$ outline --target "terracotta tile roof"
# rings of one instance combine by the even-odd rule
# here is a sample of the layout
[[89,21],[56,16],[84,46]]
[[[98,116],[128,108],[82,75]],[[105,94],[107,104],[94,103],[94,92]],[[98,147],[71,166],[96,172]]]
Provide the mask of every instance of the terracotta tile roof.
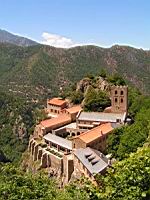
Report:
[[104,112],[109,113],[113,112],[112,111],[112,106],[108,106],[110,107],[106,107],[104,110]]
[[50,104],[60,106],[61,106],[67,103],[66,100],[65,100],[58,98],[54,98],[52,99],[51,99],[47,101],[49,105]]
[[89,143],[99,138],[103,135],[105,135],[112,131],[114,129],[111,124],[112,123],[106,123],[104,124],[103,124],[86,132],[85,132],[79,136],[77,137],[79,138],[85,142],[85,143]]
[[59,115],[58,116],[58,117],[45,120],[41,121],[40,124],[45,128],[52,128],[57,125],[59,126],[59,125],[63,124],[63,125],[71,122],[71,117],[69,115],[65,114],[61,114]]
[[68,112],[71,113],[76,113],[82,110],[81,106],[79,105],[75,106],[74,106],[65,110]]

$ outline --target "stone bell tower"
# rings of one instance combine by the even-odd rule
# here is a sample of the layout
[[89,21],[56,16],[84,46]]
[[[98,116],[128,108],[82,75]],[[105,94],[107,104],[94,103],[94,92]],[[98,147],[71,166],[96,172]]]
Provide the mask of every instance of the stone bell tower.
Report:
[[112,86],[111,89],[111,111],[115,113],[118,113],[127,112],[128,108],[128,86]]

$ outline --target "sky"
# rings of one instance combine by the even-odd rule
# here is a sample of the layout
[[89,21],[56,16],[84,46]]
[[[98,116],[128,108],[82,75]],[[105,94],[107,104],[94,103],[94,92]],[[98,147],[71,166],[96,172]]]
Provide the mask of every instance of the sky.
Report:
[[128,45],[145,49],[150,49],[150,0],[0,0],[0,28],[35,40],[42,43],[58,47],[64,47],[66,48],[79,45],[93,44],[104,47],[109,47],[115,44]]

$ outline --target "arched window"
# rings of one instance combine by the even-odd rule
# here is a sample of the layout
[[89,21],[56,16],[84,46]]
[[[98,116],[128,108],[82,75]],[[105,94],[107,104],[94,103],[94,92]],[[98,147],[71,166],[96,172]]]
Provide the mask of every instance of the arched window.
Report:
[[115,103],[117,103],[118,99],[116,97],[115,99]]
[[73,131],[72,136],[72,137],[76,135],[75,134]]
[[77,132],[77,135],[80,135],[80,132]]
[[115,90],[115,94],[116,96],[118,92],[116,91],[118,90]]
[[120,94],[123,95],[123,91],[122,90]]
[[123,98],[121,98],[121,103],[123,103]]

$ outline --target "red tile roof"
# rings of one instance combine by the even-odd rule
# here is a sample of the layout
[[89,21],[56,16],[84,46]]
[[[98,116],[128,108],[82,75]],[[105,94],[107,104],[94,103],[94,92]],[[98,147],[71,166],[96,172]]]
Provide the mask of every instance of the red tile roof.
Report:
[[58,125],[58,126],[62,124],[63,124],[63,125],[71,122],[71,117],[69,115],[65,114],[61,114],[59,115],[55,118],[53,118],[41,121],[40,124],[45,128],[53,128],[53,127]]
[[77,137],[79,138],[85,142],[85,143],[89,143],[99,138],[104,135],[108,134],[110,132],[114,129],[111,124],[112,123],[106,123],[104,124],[103,124],[86,132],[85,132],[79,136]]
[[66,111],[72,114],[72,113],[76,113],[82,110],[81,106],[79,105],[71,107],[67,109],[66,110]]
[[58,106],[61,106],[67,103],[66,100],[65,100],[58,98],[55,98],[51,99],[47,101],[49,105],[50,104]]
[[108,107],[107,106],[104,110],[105,113],[111,113],[112,111],[112,106]]

